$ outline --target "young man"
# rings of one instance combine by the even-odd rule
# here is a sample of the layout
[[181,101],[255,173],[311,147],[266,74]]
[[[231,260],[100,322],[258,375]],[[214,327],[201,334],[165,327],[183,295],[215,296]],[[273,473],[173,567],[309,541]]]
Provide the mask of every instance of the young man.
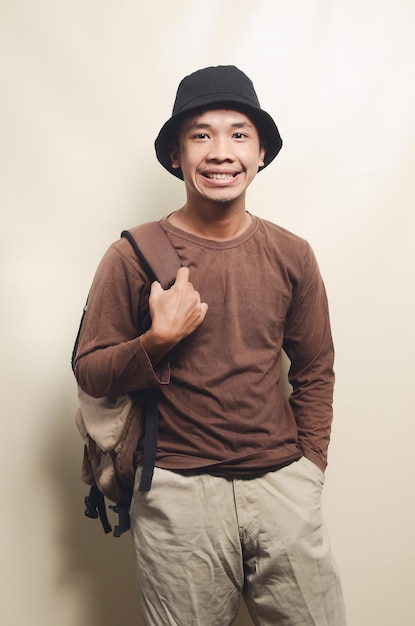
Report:
[[[274,120],[261,108],[251,80],[234,66],[208,67],[182,79],[172,113],[156,139],[156,154],[163,167],[185,182],[186,204],[160,221],[183,263],[173,287],[164,291],[158,282],[152,283],[149,300],[152,325],[144,334],[137,325],[137,312],[143,309],[150,282],[127,242],[122,239],[111,246],[97,271],[79,345],[76,366],[77,380],[87,393],[97,396],[128,392],[156,386],[160,387],[158,446],[153,482],[150,492],[135,491],[131,509],[143,618],[145,626],[228,626],[234,620],[242,593],[256,626],[345,626],[341,588],[322,519],[320,502],[332,419],[333,351],[326,295],[313,252],[307,242],[278,226],[246,212],[246,191],[258,171],[269,165],[283,145]],[[289,355],[292,393],[287,399],[281,372],[282,349]],[[141,473],[142,449],[137,450],[137,483]]]

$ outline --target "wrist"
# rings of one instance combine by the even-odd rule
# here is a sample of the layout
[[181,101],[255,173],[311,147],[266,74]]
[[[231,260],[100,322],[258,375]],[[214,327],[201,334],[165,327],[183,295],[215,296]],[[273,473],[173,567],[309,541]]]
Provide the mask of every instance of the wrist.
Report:
[[153,329],[148,329],[140,338],[141,343],[151,361],[152,365],[155,366],[161,361],[176,344],[172,339],[157,334]]

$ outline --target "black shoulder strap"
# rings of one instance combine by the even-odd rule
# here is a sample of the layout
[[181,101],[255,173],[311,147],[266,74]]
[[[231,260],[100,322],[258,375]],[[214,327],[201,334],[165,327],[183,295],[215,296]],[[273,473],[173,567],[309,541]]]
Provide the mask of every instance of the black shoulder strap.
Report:
[[[163,289],[167,289],[174,283],[177,271],[180,267],[181,263],[176,251],[159,222],[153,221],[134,228],[130,231],[126,230],[121,233],[121,237],[125,237],[132,246],[137,256],[142,263],[147,272],[160,282]],[[146,402],[145,421],[145,431],[142,474],[139,485],[139,491],[150,491],[153,476],[157,450],[158,410],[158,404],[159,388],[155,387],[148,390]]]
[[156,221],[152,221],[141,225],[129,230],[125,230],[121,233],[121,237],[125,237],[129,241],[138,257],[146,269],[155,279],[159,281],[163,289],[168,289],[174,283],[177,271],[180,267],[181,263],[176,251],[162,226]]

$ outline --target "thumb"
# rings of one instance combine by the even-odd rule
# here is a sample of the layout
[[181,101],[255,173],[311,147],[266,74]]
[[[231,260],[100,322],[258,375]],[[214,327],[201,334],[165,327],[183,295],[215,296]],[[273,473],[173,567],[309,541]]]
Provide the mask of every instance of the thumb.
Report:
[[161,285],[158,281],[154,281],[151,286],[150,293],[150,297],[156,297],[162,293],[164,291]]

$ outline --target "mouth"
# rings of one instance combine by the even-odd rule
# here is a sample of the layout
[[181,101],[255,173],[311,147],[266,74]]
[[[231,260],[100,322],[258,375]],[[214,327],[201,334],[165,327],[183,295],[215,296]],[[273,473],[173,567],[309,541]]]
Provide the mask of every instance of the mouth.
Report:
[[204,177],[210,180],[227,181],[229,181],[235,178],[238,174],[238,173],[213,172],[208,172],[203,174]]

